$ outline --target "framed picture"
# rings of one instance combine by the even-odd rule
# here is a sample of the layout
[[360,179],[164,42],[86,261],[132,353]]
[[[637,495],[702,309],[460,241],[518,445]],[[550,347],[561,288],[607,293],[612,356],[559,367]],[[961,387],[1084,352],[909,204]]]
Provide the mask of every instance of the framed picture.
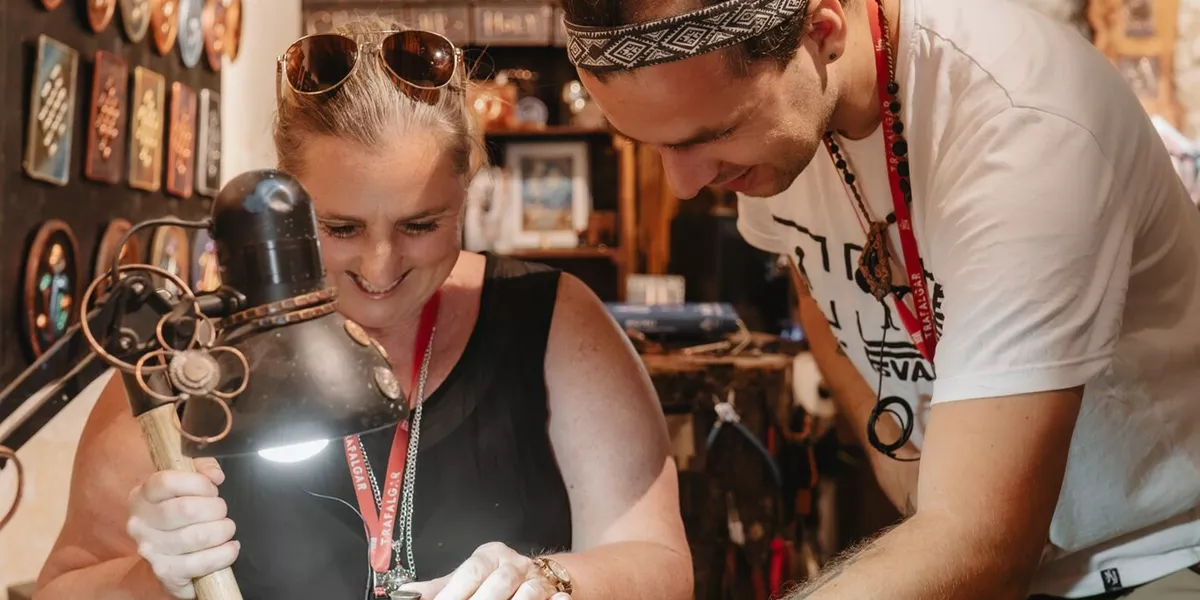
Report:
[[506,151],[506,164],[511,184],[508,217],[511,246],[515,248],[567,248],[579,246],[579,233],[587,229],[592,205],[589,186],[588,150],[586,142],[564,142],[560,143],[516,143],[508,145]]

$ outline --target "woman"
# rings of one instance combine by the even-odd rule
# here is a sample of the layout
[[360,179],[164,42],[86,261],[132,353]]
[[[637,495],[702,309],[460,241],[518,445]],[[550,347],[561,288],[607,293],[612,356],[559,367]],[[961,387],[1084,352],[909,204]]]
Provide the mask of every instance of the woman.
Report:
[[[460,227],[468,179],[481,161],[464,96],[461,54],[442,37],[420,31],[386,35],[380,25],[359,23],[340,37],[311,38],[294,43],[281,62],[283,77],[275,137],[281,168],[295,175],[311,194],[318,213],[326,271],[339,290],[339,310],[381,342],[417,410],[407,430],[392,428],[331,444],[309,459],[284,465],[254,457],[197,462],[198,473],[155,473],[115,377],[89,419],[78,451],[67,521],[39,581],[38,598],[191,598],[192,579],[232,564],[245,599],[384,597],[405,574],[417,580],[404,586],[425,598],[542,600],[635,598],[680,599],[692,596],[692,567],[679,513],[676,475],[656,394],[632,349],[593,293],[573,276],[504,258],[461,252]],[[367,538],[382,497],[403,497],[393,534],[369,554]],[[402,468],[388,454],[409,430],[418,446]],[[391,483],[402,473],[420,463],[412,485]]]

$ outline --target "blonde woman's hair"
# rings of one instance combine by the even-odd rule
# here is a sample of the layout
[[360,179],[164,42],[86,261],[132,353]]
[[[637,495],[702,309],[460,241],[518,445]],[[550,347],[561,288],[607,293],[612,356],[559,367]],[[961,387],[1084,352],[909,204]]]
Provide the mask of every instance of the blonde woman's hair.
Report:
[[[450,83],[434,94],[435,98],[429,103],[412,99],[384,68],[377,54],[360,55],[357,68],[338,89],[324,94],[304,95],[295,93],[283,82],[274,125],[274,139],[280,170],[296,174],[302,170],[303,145],[316,136],[331,136],[356,142],[368,148],[376,148],[394,140],[403,139],[412,131],[433,131],[442,139],[442,150],[448,152],[456,171],[467,181],[486,160],[476,116],[466,100],[466,89],[469,82],[465,66],[461,64]],[[361,41],[364,34],[410,29],[372,16],[356,19],[334,31]]]

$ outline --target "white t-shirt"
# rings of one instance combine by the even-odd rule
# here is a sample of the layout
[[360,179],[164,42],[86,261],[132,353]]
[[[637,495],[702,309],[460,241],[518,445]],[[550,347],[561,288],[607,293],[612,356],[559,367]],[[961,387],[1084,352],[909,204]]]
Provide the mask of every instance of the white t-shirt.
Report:
[[[930,404],[1086,386],[1061,493],[1034,592],[1073,597],[1098,594],[1115,585],[1135,586],[1200,561],[1200,238],[1200,214],[1188,198],[1158,135],[1126,83],[1084,37],[1028,8],[1002,0],[902,0],[897,66],[913,188],[914,228],[940,334],[935,369],[921,357],[896,314],[892,297],[881,306],[854,277],[865,234],[846,186],[823,148],[787,192],[771,198],[740,198],[739,231],[753,246],[794,257],[848,356],[873,387],[882,376],[882,396],[902,396],[918,411],[913,442],[920,444]],[[893,212],[880,130],[866,140],[841,142],[874,219]],[[894,255],[902,255],[896,226],[888,228]]]

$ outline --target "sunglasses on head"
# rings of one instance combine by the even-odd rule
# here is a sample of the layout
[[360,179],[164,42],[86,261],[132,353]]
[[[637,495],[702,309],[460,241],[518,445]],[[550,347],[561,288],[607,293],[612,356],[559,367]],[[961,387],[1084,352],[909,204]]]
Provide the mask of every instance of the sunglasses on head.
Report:
[[317,34],[304,37],[291,44],[277,62],[277,96],[279,79],[285,80],[293,92],[305,95],[323,94],[335,90],[347,80],[357,67],[362,56],[377,51],[383,66],[410,96],[428,102],[432,100],[433,94],[450,83],[458,67],[461,51],[446,37],[433,32],[417,30],[387,31],[355,37],[332,33]]

